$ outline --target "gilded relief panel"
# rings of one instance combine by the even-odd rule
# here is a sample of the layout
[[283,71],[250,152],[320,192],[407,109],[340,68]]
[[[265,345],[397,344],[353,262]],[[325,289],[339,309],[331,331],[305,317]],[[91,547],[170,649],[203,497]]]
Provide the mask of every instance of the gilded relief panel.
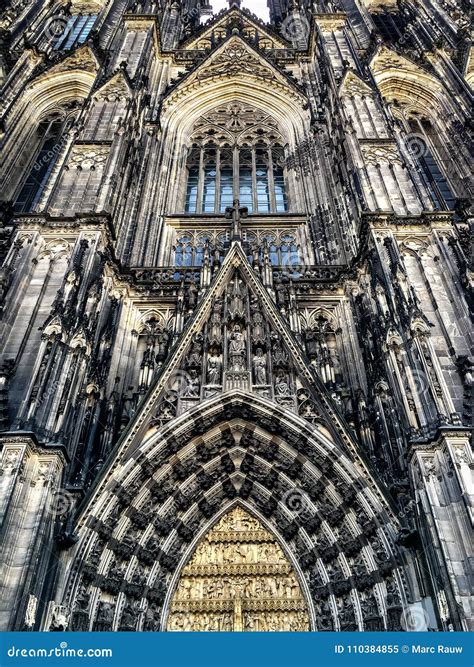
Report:
[[273,536],[264,528],[260,522],[238,506],[223,517],[199,544],[193,556],[184,569],[172,602],[167,631],[309,631],[309,621],[307,606],[297,579],[290,563]]

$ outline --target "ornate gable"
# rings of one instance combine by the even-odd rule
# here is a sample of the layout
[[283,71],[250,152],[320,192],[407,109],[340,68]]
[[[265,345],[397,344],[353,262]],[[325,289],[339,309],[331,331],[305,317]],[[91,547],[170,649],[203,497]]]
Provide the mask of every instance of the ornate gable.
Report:
[[95,74],[99,68],[99,62],[93,51],[88,44],[77,49],[70,55],[49,70],[47,74],[52,74],[74,70],[84,70]]
[[358,447],[350,434],[326,388],[309,362],[264,285],[251,267],[240,244],[235,243],[227,255],[221,268],[175,346],[172,353],[141,404],[114,454],[114,462],[127,460],[146,433],[146,439],[169,422],[221,394],[230,395],[234,393],[256,395],[311,423],[322,427],[327,436],[358,458],[361,464]]
[[223,41],[231,34],[238,34],[245,39],[258,44],[259,49],[263,50],[284,49],[292,49],[291,45],[279,35],[269,30],[261,21],[238,8],[234,7],[223,15],[219,15],[209,22],[197,37],[193,37],[185,42],[182,46],[185,50],[203,50],[207,51],[215,47],[215,45]]
[[382,45],[378,50],[370,62],[370,68],[378,85],[379,85],[389,78],[408,79],[412,78],[415,83],[426,86],[426,88],[437,91],[441,89],[441,85],[430,73],[407,58]]
[[109,80],[102,84],[99,89],[95,92],[94,97],[100,99],[116,100],[126,98],[131,96],[131,89],[126,71],[120,71],[112,76]]
[[342,96],[359,96],[372,95],[374,91],[354,72],[352,70],[348,70],[344,76],[341,82],[339,93]]
[[170,92],[168,100],[172,99],[176,94],[180,96],[186,91],[206,83],[220,79],[230,79],[244,77],[248,86],[254,82],[270,84],[273,89],[278,89],[284,96],[294,98],[296,93],[299,103],[304,103],[305,99],[296,81],[291,79],[289,75],[282,73],[274,64],[269,62],[264,56],[249,45],[239,36],[232,36],[217,49],[191,73],[183,78]]

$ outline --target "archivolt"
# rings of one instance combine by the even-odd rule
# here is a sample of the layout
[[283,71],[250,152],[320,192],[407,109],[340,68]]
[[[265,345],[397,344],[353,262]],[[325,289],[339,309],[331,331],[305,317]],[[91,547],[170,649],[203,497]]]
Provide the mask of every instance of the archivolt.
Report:
[[168,604],[180,569],[190,556],[197,540],[233,502],[241,502],[262,519],[277,536],[302,579],[302,586],[308,598],[313,629],[398,629],[402,610],[410,594],[406,574],[407,556],[395,544],[397,524],[382,496],[374,492],[373,482],[335,445],[302,421],[299,429],[280,407],[268,410],[262,400],[247,396],[224,396],[206,403],[194,412],[171,422],[130,457],[91,507],[86,508],[80,522],[79,539],[69,564],[63,564],[71,575],[61,583],[64,603],[73,607],[71,629],[83,629],[87,604],[87,624],[93,629],[164,629]]

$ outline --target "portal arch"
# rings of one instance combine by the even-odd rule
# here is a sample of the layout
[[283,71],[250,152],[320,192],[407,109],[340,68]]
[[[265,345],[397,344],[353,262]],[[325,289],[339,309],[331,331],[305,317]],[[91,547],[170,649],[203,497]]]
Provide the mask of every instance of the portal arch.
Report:
[[72,610],[71,629],[156,630],[166,627],[167,609],[177,575],[199,539],[233,502],[245,503],[254,516],[263,517],[272,534],[281,536],[282,548],[301,576],[310,601],[311,628],[320,630],[399,629],[402,613],[412,594],[409,552],[396,545],[397,520],[367,471],[313,425],[255,396],[226,395],[203,403],[198,409],[169,423],[117,467],[115,475],[83,512],[79,525],[79,540],[63,570],[71,575],[59,585],[65,603]]

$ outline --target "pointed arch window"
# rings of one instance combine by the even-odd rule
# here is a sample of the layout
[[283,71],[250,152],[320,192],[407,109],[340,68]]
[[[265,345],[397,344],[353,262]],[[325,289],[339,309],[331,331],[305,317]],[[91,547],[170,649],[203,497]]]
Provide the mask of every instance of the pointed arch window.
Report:
[[210,145],[192,147],[189,153],[187,165],[187,181],[185,211],[192,214],[223,213],[232,203],[238,197],[242,206],[248,207],[250,213],[266,214],[271,213],[283,213],[288,211],[288,204],[283,164],[284,152],[281,146],[272,146],[262,143],[258,143],[252,146],[235,147]]
[[37,150],[34,161],[17,197],[14,206],[15,212],[31,212],[39,202],[58,157],[64,142],[64,138],[71,121],[64,123],[62,119],[56,117],[40,122],[37,133]]
[[415,149],[411,152],[417,164],[419,173],[422,180],[432,199],[437,210],[453,210],[456,205],[456,198],[443,172],[443,147],[438,144],[436,133],[430,122],[426,120],[414,119],[410,119],[409,124],[410,132],[416,135]]
[[[69,18],[64,30],[58,35],[53,47],[58,50],[69,50],[84,43],[87,39],[97,19],[97,15],[90,14],[88,15],[74,15]],[[60,25],[59,20],[57,25]]]
[[224,212],[226,208],[232,206],[234,195],[233,172],[233,165],[234,155],[231,147],[224,146],[220,151],[220,212]]
[[239,161],[239,197],[241,206],[248,207],[249,211],[253,212],[254,193],[253,182],[253,166],[252,151],[248,149],[240,150]]

